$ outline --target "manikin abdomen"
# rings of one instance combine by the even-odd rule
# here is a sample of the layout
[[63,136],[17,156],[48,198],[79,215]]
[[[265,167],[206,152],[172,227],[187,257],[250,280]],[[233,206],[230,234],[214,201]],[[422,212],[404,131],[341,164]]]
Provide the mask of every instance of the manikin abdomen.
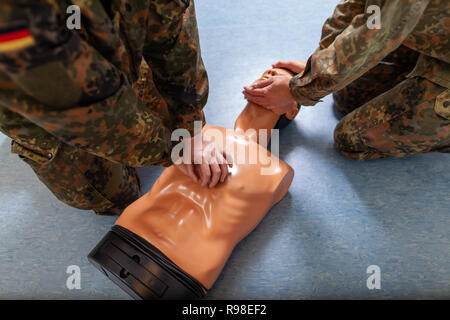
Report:
[[[235,245],[253,230],[270,208],[285,195],[293,178],[293,170],[285,163],[273,156],[252,140],[231,130],[226,137],[230,144],[237,145],[249,155],[252,147],[258,149],[259,156],[256,163],[252,164],[247,163],[241,164],[235,162],[227,179],[215,188],[202,187],[180,172],[173,166],[166,169],[155,183],[151,191],[129,206],[115,223],[139,235],[159,249],[177,265],[208,288],[213,285]],[[223,128],[206,126],[202,132],[208,136],[212,129],[218,130],[225,135],[226,130]],[[263,168],[270,171],[264,175],[260,174]]]

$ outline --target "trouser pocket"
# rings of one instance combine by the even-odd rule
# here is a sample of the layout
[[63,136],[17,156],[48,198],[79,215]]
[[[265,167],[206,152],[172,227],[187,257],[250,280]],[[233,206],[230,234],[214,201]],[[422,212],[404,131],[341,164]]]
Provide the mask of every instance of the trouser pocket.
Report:
[[14,149],[25,162],[31,167],[38,177],[57,198],[68,205],[83,210],[92,210],[99,214],[119,215],[128,204],[134,201],[141,195],[140,184],[136,173],[134,169],[121,164],[117,164],[62,143],[57,154],[50,160],[44,161],[44,157],[34,154],[19,144],[15,143]]
[[11,146],[11,153],[16,154],[23,160],[30,160],[38,164],[42,165],[47,164],[52,161],[56,156],[59,150],[60,144],[54,146],[46,149],[38,148],[39,147],[33,148],[28,146],[28,147],[13,140],[12,139]]

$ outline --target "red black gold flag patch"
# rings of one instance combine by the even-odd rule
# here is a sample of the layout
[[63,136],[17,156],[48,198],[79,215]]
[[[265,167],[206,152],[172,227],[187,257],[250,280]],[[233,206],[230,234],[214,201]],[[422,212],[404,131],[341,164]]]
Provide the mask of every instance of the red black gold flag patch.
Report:
[[20,29],[22,30],[17,30],[5,33],[0,33],[0,53],[4,53],[23,49],[32,45],[36,42],[28,29]]

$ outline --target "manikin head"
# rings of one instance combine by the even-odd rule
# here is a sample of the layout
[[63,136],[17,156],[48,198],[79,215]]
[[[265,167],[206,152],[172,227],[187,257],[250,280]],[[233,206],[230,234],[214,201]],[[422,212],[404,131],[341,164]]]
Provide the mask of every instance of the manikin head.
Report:
[[[273,68],[264,72],[260,79],[257,80],[257,81],[269,79],[270,77],[277,76],[290,76],[290,77],[294,76],[294,73],[286,69],[280,68]],[[297,103],[293,103],[291,110],[287,113],[285,115],[289,120],[293,120],[296,116],[298,112],[298,110]]]
[[261,77],[256,81],[268,79],[273,76],[293,76],[294,74],[294,73],[286,69],[280,68],[271,68],[273,69],[266,70]]
[[[236,120],[234,130],[249,137],[263,146],[267,146],[268,141],[259,141],[260,134],[259,130],[266,130],[267,134],[267,139],[270,139],[270,130],[275,128],[280,118],[281,117],[270,110],[249,101],[247,105]],[[262,76],[254,82],[268,79],[274,76],[288,76],[292,77],[293,73],[285,69],[277,68],[273,68],[264,72]],[[293,120],[295,118],[299,111],[297,103],[293,103],[289,112],[283,115],[289,120]]]

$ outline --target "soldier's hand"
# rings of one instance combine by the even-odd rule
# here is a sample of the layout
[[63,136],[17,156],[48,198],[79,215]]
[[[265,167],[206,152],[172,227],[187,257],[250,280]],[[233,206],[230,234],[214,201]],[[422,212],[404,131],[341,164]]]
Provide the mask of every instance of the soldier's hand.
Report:
[[176,164],[176,167],[194,181],[205,187],[213,188],[220,182],[224,182],[228,174],[228,166],[232,167],[232,161],[225,151],[220,148],[216,143],[209,138],[201,134],[200,136],[194,137],[185,142],[186,150],[190,149],[191,151],[187,157],[183,156],[183,162],[180,164]]
[[306,62],[301,60],[293,60],[289,61],[279,61],[273,64],[272,65],[273,68],[283,68],[288,69],[297,74],[303,72],[306,66]]
[[291,111],[292,105],[295,101],[290,92],[289,84],[291,79],[289,76],[274,76],[264,80],[258,81],[249,86],[245,87],[243,93],[245,98],[250,101],[268,109],[277,114],[281,115]]

